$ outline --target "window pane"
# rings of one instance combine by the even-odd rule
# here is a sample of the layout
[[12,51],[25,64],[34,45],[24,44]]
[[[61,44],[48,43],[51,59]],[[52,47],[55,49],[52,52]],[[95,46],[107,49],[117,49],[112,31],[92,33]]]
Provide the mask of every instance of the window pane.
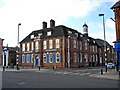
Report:
[[56,48],[59,48],[59,39],[56,39]]
[[46,62],[46,54],[43,54],[43,62]]
[[56,62],[60,62],[60,54],[58,52],[56,55]]
[[43,44],[44,49],[46,49],[47,45],[46,47],[46,41],[44,41]]
[[49,61],[52,62],[53,62],[52,59],[52,54],[50,54],[50,56],[48,57],[50,57]]

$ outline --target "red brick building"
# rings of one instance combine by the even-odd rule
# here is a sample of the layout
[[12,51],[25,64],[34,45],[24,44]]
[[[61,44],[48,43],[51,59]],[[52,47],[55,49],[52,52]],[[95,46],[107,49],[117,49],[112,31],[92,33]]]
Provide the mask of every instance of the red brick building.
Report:
[[[99,39],[95,39],[91,37],[88,36],[88,27],[85,23],[83,26],[83,34],[82,34],[76,30],[73,29],[65,26],[63,25],[55,26],[55,22],[54,20],[50,20],[50,27],[48,28],[46,22],[43,22],[43,29],[34,31],[27,36],[26,38],[21,41],[20,45],[21,50],[20,55],[21,57],[19,61],[19,65],[26,66],[36,66],[41,65],[45,67],[55,67],[57,68],[72,67],[93,66],[97,66],[105,63],[103,53],[102,55],[103,49],[104,41]],[[107,48],[108,46],[110,50],[113,48],[108,43]],[[112,58],[114,57],[109,57]],[[111,55],[111,51],[110,52]]]

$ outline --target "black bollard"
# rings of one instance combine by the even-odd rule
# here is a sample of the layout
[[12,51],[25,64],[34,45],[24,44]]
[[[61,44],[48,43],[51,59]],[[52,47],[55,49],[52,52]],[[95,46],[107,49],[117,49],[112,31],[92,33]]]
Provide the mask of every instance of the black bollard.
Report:
[[55,69],[53,65],[53,71]]
[[106,74],[107,72],[107,66],[106,64],[105,68]]
[[40,66],[38,66],[39,70],[40,72]]
[[120,78],[120,69],[119,71],[119,80]]
[[5,71],[5,66],[3,66],[3,71]]
[[101,75],[103,75],[103,69],[101,67]]

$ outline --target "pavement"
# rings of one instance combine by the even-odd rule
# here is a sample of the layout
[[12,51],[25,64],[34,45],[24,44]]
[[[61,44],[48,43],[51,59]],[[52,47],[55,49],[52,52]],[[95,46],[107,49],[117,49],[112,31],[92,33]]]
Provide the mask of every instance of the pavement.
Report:
[[107,73],[105,72],[104,71],[102,76],[101,73],[101,72],[94,74],[88,75],[91,77],[93,77],[101,79],[105,79],[116,80],[120,80],[119,74],[120,73],[115,70],[108,70]]
[[[102,74],[101,76],[100,67],[88,68],[72,68],[58,69],[51,69],[41,68],[39,72],[39,69],[37,67],[32,69],[30,68],[20,68],[20,70],[18,70],[15,68],[5,68],[5,71],[18,71],[16,72],[25,71],[33,71],[43,73],[47,73],[62,74],[67,74],[71,75],[75,74],[73,75],[78,74],[83,75],[87,75],[91,77],[102,79],[119,80],[120,80],[119,73],[120,72],[118,72],[114,69],[108,69],[106,74],[106,72],[104,72],[105,71],[103,68],[103,76]],[[3,71],[3,69],[4,68],[0,67],[0,71]]]

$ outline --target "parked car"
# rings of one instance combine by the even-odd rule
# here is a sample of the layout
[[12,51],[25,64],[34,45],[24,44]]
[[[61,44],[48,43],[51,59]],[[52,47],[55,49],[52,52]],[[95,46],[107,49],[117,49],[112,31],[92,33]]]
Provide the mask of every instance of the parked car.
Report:
[[114,69],[115,68],[115,64],[111,63],[108,63],[107,66],[107,68]]

